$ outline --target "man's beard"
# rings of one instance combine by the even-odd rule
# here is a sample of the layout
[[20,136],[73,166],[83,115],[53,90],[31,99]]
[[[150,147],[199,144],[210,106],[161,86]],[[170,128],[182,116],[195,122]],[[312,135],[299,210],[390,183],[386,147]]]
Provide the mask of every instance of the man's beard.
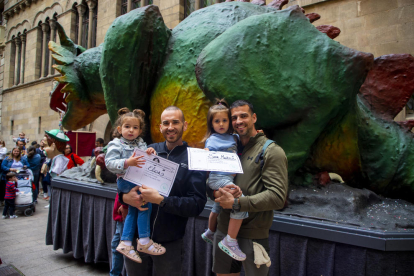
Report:
[[244,134],[240,134],[237,130],[237,128],[234,128],[234,131],[241,137],[250,136],[252,129],[251,127],[250,129],[245,126],[242,126],[245,128],[245,132]]
[[169,143],[173,144],[175,143],[182,138],[184,126],[180,129],[182,130],[178,130],[177,128],[176,134],[176,138],[172,141],[167,138],[168,136],[168,131],[164,136],[164,137]]

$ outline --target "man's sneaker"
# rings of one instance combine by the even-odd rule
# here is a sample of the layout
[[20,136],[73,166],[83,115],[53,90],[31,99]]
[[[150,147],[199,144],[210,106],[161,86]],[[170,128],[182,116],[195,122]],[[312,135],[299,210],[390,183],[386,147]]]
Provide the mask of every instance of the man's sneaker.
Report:
[[[142,263],[142,260],[139,255],[137,251],[136,252],[133,246],[127,246],[122,240],[117,247],[116,250],[117,251],[125,256],[131,260],[138,263]],[[134,253],[130,253],[133,249]]]
[[14,215],[9,217],[11,218],[10,219],[18,218],[18,216]]
[[[161,245],[153,242],[151,238],[150,240],[147,244],[143,245],[139,242],[139,239],[137,239],[137,251],[145,253],[151,255],[161,255],[165,253],[166,251],[165,247],[164,247]],[[151,249],[149,249],[151,246],[152,244],[153,248]]]
[[231,242],[228,241],[226,237],[221,241],[220,241],[218,245],[220,249],[234,259],[239,261],[243,261],[246,259],[246,255],[242,252],[239,246],[237,241]]
[[51,206],[49,205],[44,206],[45,209],[47,209]]
[[7,219],[8,217],[9,216],[4,216],[3,214],[2,219]]
[[207,231],[202,234],[201,236],[204,241],[208,243],[213,244],[214,234],[213,232],[207,230]]

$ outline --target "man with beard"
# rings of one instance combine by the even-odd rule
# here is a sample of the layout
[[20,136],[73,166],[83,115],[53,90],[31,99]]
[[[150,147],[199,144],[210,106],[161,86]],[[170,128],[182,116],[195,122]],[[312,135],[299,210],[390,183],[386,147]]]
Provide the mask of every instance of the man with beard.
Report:
[[[257,133],[255,126],[257,117],[253,110],[253,104],[243,100],[239,100],[230,105],[232,125],[240,138],[241,145],[239,152],[244,174],[235,177],[235,184],[241,188],[244,197],[235,198],[232,194],[222,189],[218,191],[209,191],[210,195],[215,197],[223,208],[218,218],[218,225],[214,236],[213,249],[213,271],[219,275],[239,275],[243,264],[246,276],[259,275],[268,275],[269,269],[265,264],[257,268],[254,262],[253,242],[259,244],[269,253],[269,232],[273,219],[273,210],[281,209],[284,205],[287,193],[288,185],[287,158],[282,148],[274,143],[268,144],[263,154],[261,154],[268,139],[264,136],[263,132]],[[241,249],[246,255],[246,260],[242,262],[234,260],[219,247],[218,243],[226,237],[225,246],[232,247],[238,245],[226,236],[231,210],[249,212],[249,217],[243,220],[237,239]]]
[[27,144],[23,141],[25,140],[20,140],[20,139],[16,141],[16,147],[19,147],[22,153],[22,155],[26,155],[26,150],[25,145]]
[[161,119],[160,130],[166,141],[164,142],[152,144],[147,147],[153,147],[159,156],[180,164],[174,184],[168,197],[164,197],[159,194],[157,190],[143,186],[139,189],[142,194],[138,195],[136,191],[138,187],[134,188],[128,194],[119,193],[120,201],[136,207],[141,207],[142,200],[153,203],[151,218],[151,229],[152,237],[155,242],[160,243],[166,248],[166,253],[158,256],[152,256],[141,253],[142,264],[134,263],[125,257],[125,264],[128,275],[135,275],[139,270],[139,275],[151,275],[151,271],[148,271],[148,265],[152,260],[153,266],[153,270],[152,275],[181,275],[183,238],[188,218],[198,216],[202,211],[206,203],[206,173],[199,171],[192,171],[188,170],[188,157],[187,152],[188,144],[182,140],[183,132],[187,130],[187,125],[182,110],[174,106],[170,106],[165,109],[161,115]]

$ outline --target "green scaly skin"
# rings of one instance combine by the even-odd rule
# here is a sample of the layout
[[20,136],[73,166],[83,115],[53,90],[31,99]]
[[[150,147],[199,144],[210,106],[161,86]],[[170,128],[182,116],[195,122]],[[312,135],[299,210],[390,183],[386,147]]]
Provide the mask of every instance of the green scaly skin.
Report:
[[290,173],[297,171],[304,163],[309,156],[311,148],[328,124],[337,123],[349,110],[373,62],[373,56],[359,52],[341,45],[320,32],[312,25],[299,8],[295,8],[247,18],[229,29],[205,47],[199,56],[196,68],[200,86],[210,99],[217,97],[224,97],[230,102],[240,99],[248,100],[256,107],[255,112],[258,117],[257,128],[272,129],[274,139],[287,153]]

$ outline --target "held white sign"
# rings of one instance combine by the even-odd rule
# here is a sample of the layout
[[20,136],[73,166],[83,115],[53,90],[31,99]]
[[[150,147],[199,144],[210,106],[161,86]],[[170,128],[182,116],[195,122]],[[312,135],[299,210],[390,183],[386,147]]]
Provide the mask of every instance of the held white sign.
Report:
[[139,149],[135,149],[135,156],[139,156],[144,155],[143,159],[146,161],[142,168],[139,168],[134,166],[128,167],[124,179],[129,181],[140,186],[144,185],[158,190],[161,195],[168,197],[176,177],[177,172],[180,165],[164,158],[154,155],[148,155],[146,152]]
[[189,168],[191,170],[212,171],[221,172],[236,173],[243,174],[243,170],[238,155],[234,153],[215,151],[208,151],[200,149],[194,148],[187,148],[188,152],[188,156]]

